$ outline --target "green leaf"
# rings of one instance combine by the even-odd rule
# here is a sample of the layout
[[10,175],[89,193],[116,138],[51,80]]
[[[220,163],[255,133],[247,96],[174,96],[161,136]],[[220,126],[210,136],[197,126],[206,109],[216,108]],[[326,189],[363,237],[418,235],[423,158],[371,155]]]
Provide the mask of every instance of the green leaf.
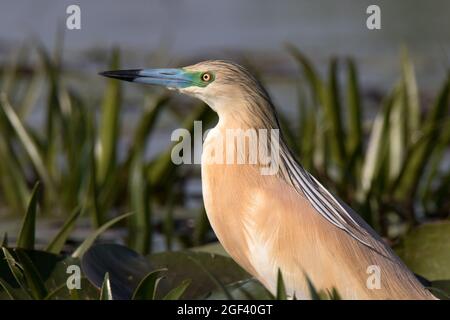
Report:
[[23,292],[29,293],[28,292],[27,287],[22,269],[22,267],[14,258],[7,248],[3,247],[2,246],[2,251],[4,256],[4,260],[6,260],[7,264],[8,267],[16,283],[22,288]]
[[14,129],[21,143],[31,159],[33,163],[36,170],[46,186],[52,191],[56,190],[45,166],[44,161],[40,153],[37,145],[14,110],[7,100],[6,96],[1,93],[0,98],[1,105],[3,106],[3,110],[10,124]]
[[77,257],[81,257],[84,253],[94,242],[99,235],[116,223],[125,218],[133,214],[134,213],[130,212],[119,216],[113,219],[112,219],[104,224],[96,230],[83,241],[77,249],[73,252],[72,257],[76,258]]
[[349,125],[348,144],[350,153],[355,152],[356,148],[362,144],[363,137],[362,122],[362,114],[361,97],[358,78],[356,67],[353,60],[349,59],[347,61],[347,89],[348,111],[348,121]]
[[21,299],[21,297],[16,295],[12,287],[5,281],[1,278],[0,279],[0,286],[6,294],[10,300],[17,300]]
[[100,300],[113,300],[112,292],[111,290],[111,286],[108,273],[105,273],[104,279],[100,292]]
[[389,148],[388,156],[389,154],[388,174],[391,182],[393,181],[398,177],[406,155],[406,148],[405,125],[407,120],[406,117],[406,112],[402,97],[405,95],[404,90],[400,89],[398,95],[394,96],[391,108],[389,123],[389,131],[387,139]]
[[168,269],[161,269],[150,272],[148,275],[147,274],[144,278],[140,283],[134,292],[132,299],[135,300],[154,300],[156,296],[156,292],[160,281],[163,277],[162,274]]
[[448,109],[450,93],[450,75],[449,75],[436,100],[432,108],[428,113],[421,129],[424,135],[424,139],[418,139],[410,148],[411,152],[407,155],[405,164],[403,169],[394,185],[396,196],[401,197],[408,193],[414,196],[421,178],[425,172],[425,169],[430,160],[432,155],[436,150],[437,144],[442,134],[444,127],[442,122],[446,120],[446,115],[448,115]]
[[157,299],[161,299],[186,279],[192,279],[191,283],[186,289],[182,299],[201,299],[218,290],[226,298],[225,292],[229,293],[229,289],[224,290],[220,285],[227,286],[242,280],[250,279],[252,277],[240,267],[230,258],[204,252],[181,251],[156,253],[144,257],[124,246],[109,244],[97,244],[87,251],[82,260],[83,270],[90,281],[100,288],[105,272],[109,272],[113,281],[113,287],[114,297],[118,299],[130,299],[141,281],[150,272],[160,269],[168,269],[158,284]]
[[394,248],[405,263],[413,272],[422,276],[430,280],[441,280],[450,279],[450,222],[437,222],[422,225],[414,229],[403,237],[399,245]]
[[320,293],[317,290],[310,279],[306,274],[305,276],[309,290],[309,295],[310,293],[311,300],[322,300]]
[[329,128],[328,133],[328,143],[331,143],[333,154],[338,164],[343,165],[346,158],[346,150],[345,145],[346,137],[342,120],[341,109],[341,99],[339,93],[339,87],[337,71],[338,64],[336,59],[332,59],[330,65],[328,90],[326,94],[327,98],[323,101],[322,105],[325,111],[325,120]]
[[194,251],[211,253],[212,254],[222,255],[228,257],[229,257],[229,254],[228,254],[220,243],[221,242],[214,242],[212,243],[211,243],[201,246],[190,248],[190,250]]
[[8,235],[6,231],[3,236],[3,239],[0,245],[0,247],[7,247],[8,245]]
[[[17,251],[20,251],[28,257],[31,261],[35,271],[44,282],[48,292],[44,299],[51,299],[66,300],[72,298],[72,293],[76,293],[77,299],[98,299],[98,290],[88,282],[82,272],[81,277],[81,290],[74,289],[70,291],[67,286],[67,280],[70,275],[67,272],[69,266],[80,265],[79,259],[75,259],[70,257],[52,254],[42,251],[33,251],[20,249],[16,249],[8,255],[9,258],[4,259],[4,255],[0,250],[0,278],[8,284],[10,289],[10,293],[19,299],[32,299],[29,286],[23,275],[22,266],[22,262],[19,263]],[[8,294],[0,287],[0,299],[9,299]],[[11,266],[16,274],[11,273]],[[17,282],[16,277],[19,279],[20,283]],[[16,259],[12,255],[17,257]]]
[[[2,192],[6,204],[13,210],[25,213],[27,208],[26,207],[29,197],[29,193],[25,173],[21,167],[16,154],[12,146],[12,142],[2,138],[0,141],[0,157],[3,161],[0,161],[0,180],[2,188]],[[4,137],[12,137],[4,115],[0,112],[0,134]]]
[[[104,95],[101,112],[100,129],[99,152],[97,160],[98,167],[97,176],[99,182],[103,184],[116,165],[117,149],[116,142],[117,144],[120,127],[119,126],[120,109],[122,97],[121,86],[121,82],[114,79],[109,79],[107,82],[107,87]],[[118,69],[120,65],[120,54],[118,49],[114,49],[109,67],[112,71]]]
[[23,270],[23,274],[27,284],[34,299],[43,299],[48,295],[47,289],[38,271],[33,263],[25,252],[21,250],[16,250],[15,253],[16,253]]
[[392,107],[395,97],[398,93],[398,87],[391,96],[389,96],[384,103],[382,108],[375,118],[372,128],[362,169],[361,184],[363,192],[368,193],[372,187],[377,177],[379,177],[383,161],[387,154],[387,146],[386,142],[388,138],[390,122],[389,120]]
[[419,130],[420,122],[420,102],[416,79],[414,67],[412,62],[409,57],[407,50],[403,47],[401,56],[402,68],[402,77],[403,85],[405,93],[405,106],[406,108],[405,113],[406,122],[407,126],[405,134],[407,139],[410,144],[416,136]]
[[187,257],[189,258],[188,259],[194,262],[211,280],[217,287],[218,289],[222,290],[225,296],[228,300],[234,300],[234,299],[231,293],[223,282],[212,272],[198,260],[197,260],[195,256],[191,255]]
[[31,197],[29,202],[27,211],[23,221],[21,229],[19,234],[17,243],[17,247],[27,249],[34,249],[35,235],[35,230],[37,206],[37,199],[39,188],[40,188],[39,183],[36,183],[31,194]]
[[47,246],[46,251],[52,253],[59,254],[71,232],[75,226],[75,224],[79,216],[81,215],[82,211],[81,207],[77,207],[71,214],[67,219],[62,227],[52,240]]
[[436,281],[432,281],[431,283],[431,287],[428,287],[432,294],[436,296],[438,299],[445,300],[450,300],[450,280],[438,280]]
[[323,103],[324,92],[325,90],[324,86],[314,67],[307,57],[302,53],[294,46],[288,43],[286,46],[290,54],[295,58],[298,63],[303,69],[304,73],[312,91],[314,100],[314,104],[316,107],[319,103]]
[[184,293],[191,283],[192,282],[191,279],[186,279],[177,287],[174,288],[166,294],[163,298],[163,300],[178,300],[182,297]]
[[277,280],[277,288],[276,299],[279,300],[287,300],[287,295],[285,286],[282,274],[280,269],[278,269]]
[[356,67],[352,59],[347,59],[347,91],[348,111],[347,109],[348,125],[347,148],[349,155],[349,159],[347,162],[347,166],[353,175],[353,179],[360,177],[360,173],[363,155],[363,143],[364,139],[362,126],[363,120],[363,110],[361,100],[361,96]]
[[130,224],[131,240],[133,240],[131,247],[140,253],[145,254],[149,253],[150,249],[150,240],[152,237],[151,212],[149,197],[149,189],[148,182],[145,176],[144,155],[140,152],[136,152],[130,164],[129,185],[129,195],[132,209],[135,213],[130,220]]

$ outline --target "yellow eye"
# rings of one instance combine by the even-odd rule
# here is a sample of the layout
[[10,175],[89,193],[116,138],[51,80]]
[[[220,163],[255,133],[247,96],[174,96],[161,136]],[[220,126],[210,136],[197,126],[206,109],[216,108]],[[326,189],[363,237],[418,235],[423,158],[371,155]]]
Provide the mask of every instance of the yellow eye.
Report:
[[203,73],[201,77],[204,82],[208,82],[210,81],[212,77],[210,76],[212,75],[207,72],[206,72],[204,73]]

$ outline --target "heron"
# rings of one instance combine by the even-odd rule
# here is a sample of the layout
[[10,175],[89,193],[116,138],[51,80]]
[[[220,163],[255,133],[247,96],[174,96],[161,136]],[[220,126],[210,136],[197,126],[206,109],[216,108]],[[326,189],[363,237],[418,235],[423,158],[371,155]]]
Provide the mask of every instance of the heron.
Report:
[[[273,138],[265,149],[278,148],[277,159],[271,159],[279,166],[275,174],[262,174],[260,169],[266,165],[258,159],[254,163],[218,162],[211,157],[217,157],[217,153],[225,153],[225,148],[213,148],[214,152],[205,152],[218,143],[219,137],[226,137],[227,130],[245,130],[252,129],[281,130],[272,100],[262,84],[245,68],[233,62],[220,60],[210,60],[181,68],[141,69],[105,71],[99,74],[108,77],[138,83],[162,86],[202,100],[218,114],[218,122],[204,140],[201,161],[202,191],[204,204],[209,221],[219,241],[230,256],[274,294],[277,289],[278,273],[282,275],[288,296],[304,299],[311,299],[310,284],[325,292],[336,289],[342,299],[436,299],[384,241],[359,215],[340,199],[329,191],[297,161],[280,133],[277,144]],[[245,158],[250,157],[250,148],[245,148],[239,152]],[[237,141],[226,141],[237,149]],[[373,276],[377,276],[377,282],[371,283]]]

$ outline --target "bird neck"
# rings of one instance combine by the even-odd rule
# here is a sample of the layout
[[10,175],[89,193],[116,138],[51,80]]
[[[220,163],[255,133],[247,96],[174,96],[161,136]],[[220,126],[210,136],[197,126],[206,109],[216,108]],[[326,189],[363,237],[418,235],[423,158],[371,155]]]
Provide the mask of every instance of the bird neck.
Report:
[[272,101],[267,96],[259,95],[254,97],[246,95],[242,95],[242,98],[237,99],[235,98],[232,102],[226,100],[211,107],[218,113],[219,119],[218,127],[225,129],[241,129],[245,130],[250,129],[256,129],[254,130],[265,129],[269,130],[274,129],[279,130],[279,124]]
[[232,106],[219,105],[214,108],[219,116],[219,120],[211,137],[208,135],[209,142],[214,142],[220,145],[224,144],[226,147],[221,149],[224,153],[222,159],[226,159],[228,150],[232,150],[233,156],[239,155],[245,164],[253,164],[258,167],[263,175],[275,175],[284,178],[286,177],[286,170],[281,157],[290,154],[288,149],[282,138],[279,128],[278,121],[273,106],[269,100],[260,99],[259,101],[242,99],[234,102]]

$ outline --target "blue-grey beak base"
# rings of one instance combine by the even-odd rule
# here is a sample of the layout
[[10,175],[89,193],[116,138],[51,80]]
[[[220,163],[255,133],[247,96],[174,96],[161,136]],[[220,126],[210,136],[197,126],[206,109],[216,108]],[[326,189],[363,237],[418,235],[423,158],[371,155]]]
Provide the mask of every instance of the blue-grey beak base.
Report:
[[163,86],[171,88],[182,88],[190,86],[193,84],[191,77],[182,69],[134,69],[130,70],[125,70],[109,71],[101,72],[100,75],[108,77],[132,82]]

